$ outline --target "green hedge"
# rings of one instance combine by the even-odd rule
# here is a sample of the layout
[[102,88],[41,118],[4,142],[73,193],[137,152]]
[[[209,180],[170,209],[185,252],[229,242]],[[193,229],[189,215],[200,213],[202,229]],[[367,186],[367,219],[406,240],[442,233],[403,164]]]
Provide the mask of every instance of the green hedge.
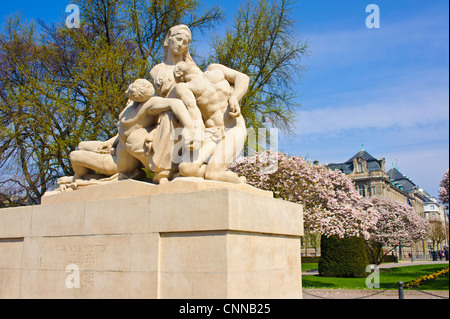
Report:
[[393,255],[386,255],[382,261],[382,262],[386,262],[393,263],[395,260],[395,256]]
[[329,236],[331,237],[322,236],[321,241],[321,257],[319,261],[319,272],[320,276],[331,277],[358,278],[367,276],[366,268],[369,263],[366,252],[363,238],[359,237],[340,238],[337,236]]
[[[302,256],[301,259],[301,263],[319,263],[319,261],[321,257],[319,256]],[[383,260],[383,262],[388,262],[393,263],[395,260],[395,256],[393,255],[386,255]]]

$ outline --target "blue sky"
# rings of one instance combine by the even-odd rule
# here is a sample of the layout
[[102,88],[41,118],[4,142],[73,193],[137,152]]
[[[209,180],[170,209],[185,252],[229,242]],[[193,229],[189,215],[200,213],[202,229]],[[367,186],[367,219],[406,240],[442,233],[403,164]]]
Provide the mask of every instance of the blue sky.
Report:
[[[369,0],[300,0],[295,3],[296,28],[298,39],[308,41],[310,54],[303,62],[306,70],[296,87],[300,95],[294,136],[280,138],[279,147],[281,151],[319,161],[324,164],[344,162],[358,152],[364,143],[364,149],[377,158],[385,158],[387,170],[395,163],[399,170],[431,194],[437,196],[439,182],[449,165],[449,6],[448,0]],[[27,18],[41,19],[50,22],[64,19],[64,10],[69,1],[54,0],[22,1],[2,1],[0,17],[19,10]],[[365,24],[366,18],[369,14],[365,12],[366,6],[371,3],[378,4],[380,11],[380,29],[368,29]],[[217,0],[227,13],[227,19],[221,29],[229,23],[241,1]],[[207,47],[208,35],[194,35],[204,43],[197,42],[198,48]]]

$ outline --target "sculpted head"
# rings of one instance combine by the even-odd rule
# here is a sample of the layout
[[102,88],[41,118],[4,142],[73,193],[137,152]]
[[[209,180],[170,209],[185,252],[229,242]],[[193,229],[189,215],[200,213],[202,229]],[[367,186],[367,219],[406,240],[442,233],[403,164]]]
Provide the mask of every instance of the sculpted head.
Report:
[[153,86],[152,83],[147,80],[143,79],[138,79],[131,84],[130,84],[126,92],[125,93],[126,96],[133,101],[138,102],[144,102],[151,98],[154,95],[155,91]]
[[170,53],[177,56],[181,55],[183,56],[183,60],[189,62],[193,62],[191,55],[190,57],[189,49],[192,38],[191,30],[185,25],[178,25],[171,28],[168,33],[165,40],[164,45],[164,58],[168,58],[167,57]]
[[177,83],[184,82],[189,82],[194,77],[202,73],[201,69],[193,62],[189,62],[181,61],[176,64],[174,71],[174,76]]

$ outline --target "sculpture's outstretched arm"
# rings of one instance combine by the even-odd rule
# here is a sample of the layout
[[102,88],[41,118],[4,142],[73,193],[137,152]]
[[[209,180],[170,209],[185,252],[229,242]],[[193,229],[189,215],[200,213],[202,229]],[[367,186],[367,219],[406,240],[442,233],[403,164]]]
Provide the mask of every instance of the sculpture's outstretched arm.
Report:
[[190,150],[198,150],[201,145],[200,130],[195,129],[193,119],[191,115],[182,100],[173,98],[152,97],[149,101],[145,102],[145,103],[141,109],[141,111],[154,115],[159,114],[165,111],[171,110],[176,117],[180,120],[184,128],[182,135],[185,137],[186,145]]
[[175,88],[176,94],[178,98],[182,101],[189,112],[190,115],[193,121],[196,122],[198,121],[203,122],[201,112],[197,105],[196,100],[196,98],[194,94],[187,83],[178,83]]
[[152,97],[143,105],[141,110],[146,113],[151,114],[157,115],[163,112],[171,110],[174,114],[181,122],[183,126],[188,129],[192,130],[194,126],[193,121],[190,114],[181,100],[172,98]]

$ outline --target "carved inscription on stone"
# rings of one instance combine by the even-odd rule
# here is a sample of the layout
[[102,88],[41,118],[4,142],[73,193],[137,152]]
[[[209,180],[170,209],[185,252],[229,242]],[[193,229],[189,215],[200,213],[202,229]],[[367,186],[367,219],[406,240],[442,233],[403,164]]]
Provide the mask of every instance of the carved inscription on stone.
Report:
[[40,268],[46,270],[63,271],[65,280],[67,279],[70,287],[76,288],[78,280],[77,275],[73,269],[78,270],[79,279],[81,287],[96,287],[102,283],[107,272],[128,272],[131,268],[131,237],[127,234],[122,234],[118,235],[98,235],[55,237],[47,237],[43,239],[43,245]]
[[96,259],[100,254],[104,253],[107,248],[106,244],[103,243],[99,244],[63,244],[62,249],[65,255],[65,261],[69,264],[74,264],[78,265],[82,269],[94,269],[96,266]]
[[102,242],[100,243],[77,243],[79,244],[71,243],[66,243],[61,246],[61,251],[63,252],[64,256],[65,263],[75,265],[79,267],[80,283],[80,287],[94,287],[95,283],[95,272],[87,270],[94,270],[98,264],[98,260],[103,254],[107,250],[107,245]]

